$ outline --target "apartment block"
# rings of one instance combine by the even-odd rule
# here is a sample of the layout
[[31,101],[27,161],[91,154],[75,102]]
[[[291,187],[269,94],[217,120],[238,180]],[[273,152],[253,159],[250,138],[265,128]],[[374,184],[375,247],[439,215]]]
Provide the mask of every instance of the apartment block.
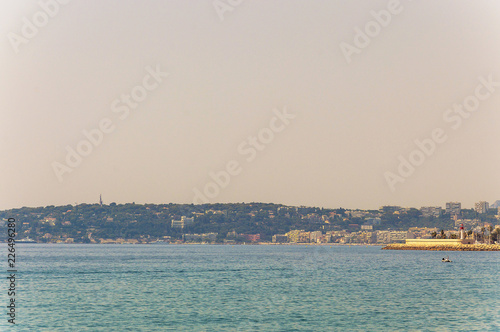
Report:
[[480,214],[482,214],[487,213],[487,212],[489,208],[489,203],[485,201],[482,201],[475,203],[475,211]]
[[446,213],[452,215],[450,216],[456,215],[460,215],[461,211],[461,203],[459,202],[447,202],[446,205]]
[[440,216],[442,212],[442,208],[440,207],[421,207],[420,211],[421,211],[423,217],[428,217],[432,216],[434,217],[438,217]]

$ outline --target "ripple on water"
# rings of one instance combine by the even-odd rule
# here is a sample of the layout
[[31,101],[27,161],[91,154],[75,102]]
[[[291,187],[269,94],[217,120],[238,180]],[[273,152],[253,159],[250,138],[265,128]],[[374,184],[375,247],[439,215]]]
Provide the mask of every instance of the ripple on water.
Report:
[[[165,331],[377,331],[418,331],[425,330],[498,331],[500,313],[498,280],[500,255],[496,252],[457,252],[451,255],[454,264],[441,264],[442,253],[419,251],[383,251],[376,247],[254,246],[79,246],[37,246],[23,247],[22,270],[19,274],[18,295],[18,331]],[[6,321],[0,321],[0,330],[6,329]],[[2,293],[2,304],[7,301],[6,294]]]

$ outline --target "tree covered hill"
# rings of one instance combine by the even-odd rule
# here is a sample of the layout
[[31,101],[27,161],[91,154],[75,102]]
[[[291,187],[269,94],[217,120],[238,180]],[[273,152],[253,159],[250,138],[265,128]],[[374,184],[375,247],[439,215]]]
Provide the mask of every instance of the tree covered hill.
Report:
[[[0,211],[0,218],[5,221],[9,218],[16,218],[18,238],[30,237],[38,242],[52,242],[56,239],[72,238],[75,242],[86,243],[99,239],[133,239],[146,238],[157,239],[168,235],[174,239],[180,239],[182,234],[207,233],[213,232],[218,233],[218,240],[223,240],[228,232],[235,232],[239,234],[260,234],[263,241],[270,241],[273,234],[283,234],[293,229],[309,231],[359,230],[360,225],[365,224],[370,217],[380,218],[380,222],[373,225],[374,229],[387,229],[406,230],[410,227],[436,227],[448,229],[454,226],[450,216],[445,214],[439,217],[422,217],[418,209],[407,209],[403,212],[396,214],[391,211],[379,210],[351,212],[342,208],[328,209],[313,207],[292,207],[279,204],[251,203],[205,204],[201,205],[185,204],[118,204],[112,203],[108,205],[90,204],[68,205],[63,206],[29,207]],[[172,220],[180,220],[182,216],[194,218],[194,222],[183,229],[172,227]],[[5,239],[6,231],[1,230],[0,238]]]
[[[260,233],[263,239],[270,239],[273,234],[286,232],[292,229],[297,228],[314,230],[320,228],[325,222],[318,217],[302,219],[302,215],[321,214],[331,211],[338,211],[342,214],[343,209],[333,210],[327,210],[316,208],[294,208],[276,204],[254,203],[191,205],[193,204],[118,204],[112,203],[108,205],[88,204],[38,207],[34,208],[26,207],[8,210],[0,212],[0,216],[4,221],[8,218],[15,218],[18,226],[18,238],[27,236],[40,242],[47,241],[53,237],[74,238],[76,242],[90,242],[90,238],[137,238],[146,236],[159,238],[165,236],[180,238],[183,233],[202,233],[215,232],[221,234],[232,232],[253,234]],[[182,216],[194,217],[194,223],[183,229],[172,228],[171,220],[180,220]]]

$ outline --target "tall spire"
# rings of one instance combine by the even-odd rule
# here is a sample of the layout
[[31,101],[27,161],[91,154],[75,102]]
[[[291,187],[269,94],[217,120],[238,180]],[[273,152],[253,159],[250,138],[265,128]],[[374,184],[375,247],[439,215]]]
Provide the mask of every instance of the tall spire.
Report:
[[99,203],[101,207],[103,203],[102,199],[102,195],[100,193],[100,196]]

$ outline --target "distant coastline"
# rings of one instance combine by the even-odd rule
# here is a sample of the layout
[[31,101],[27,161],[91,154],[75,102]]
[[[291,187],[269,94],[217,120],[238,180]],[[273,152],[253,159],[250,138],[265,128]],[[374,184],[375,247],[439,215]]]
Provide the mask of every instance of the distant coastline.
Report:
[[46,243],[42,242],[36,243],[31,242],[22,244],[66,245],[152,245],[175,246],[212,245],[235,246],[254,246],[259,245],[282,246],[341,246],[345,247],[358,246],[377,246],[382,247],[381,250],[415,250],[438,251],[500,251],[500,244],[479,244],[457,245],[421,245],[417,246],[400,243],[384,244],[377,243],[373,244],[349,243],[282,243],[263,242],[237,243],[220,243],[216,242],[208,243],[200,243],[190,242],[186,243],[180,242],[164,243],[160,244],[151,242],[149,243],[131,243],[125,242],[121,243],[117,242],[97,243],[67,243],[63,242],[53,243]]
[[408,239],[435,239],[448,240],[459,239],[461,232],[476,243],[494,243],[500,241],[500,210],[487,207],[486,201],[476,209],[463,209],[460,202],[448,202],[445,209],[438,207],[407,208],[398,206],[383,206],[376,210],[348,210],[340,207],[336,209],[266,203],[237,203],[215,204],[122,204],[111,203],[107,205],[100,199],[98,204],[85,204],[58,206],[30,207],[0,211],[1,240],[5,240],[6,228],[5,222],[11,218],[16,220],[17,243],[32,241],[44,243],[159,244],[195,243],[256,244],[282,243],[325,244],[337,244],[355,245],[400,243]]
[[[166,243],[144,242],[139,242],[135,243],[129,242],[114,242],[92,243],[64,242],[18,242],[17,243],[42,245],[148,245],[175,246],[212,245],[235,246],[256,246],[260,245],[279,246],[348,246],[346,247],[355,246],[376,246],[381,247],[386,246],[389,244],[373,243],[325,243],[277,243],[267,242],[231,243],[209,242],[176,242]],[[0,241],[0,243],[8,243],[5,241]]]

